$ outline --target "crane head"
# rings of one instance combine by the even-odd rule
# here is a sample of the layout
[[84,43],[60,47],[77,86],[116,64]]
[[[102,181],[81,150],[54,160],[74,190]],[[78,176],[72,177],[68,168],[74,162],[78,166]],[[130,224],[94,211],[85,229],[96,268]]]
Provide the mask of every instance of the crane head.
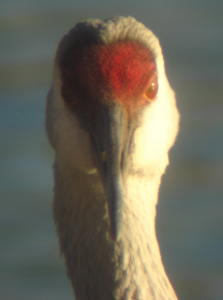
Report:
[[[62,57],[60,63],[60,67],[63,80],[62,93],[67,104],[75,110],[75,107],[83,110],[83,111],[96,109],[98,102],[100,102],[107,106],[111,106],[117,104],[121,105],[129,116],[139,108],[155,98],[158,87],[156,65],[152,53],[142,45],[134,41],[117,41],[108,45],[94,44],[89,46],[72,50]],[[74,99],[74,95],[78,95],[78,99]]]
[[159,175],[163,173],[168,162],[167,154],[176,136],[178,120],[178,115],[175,107],[174,96],[165,74],[162,53],[157,39],[153,33],[134,19],[121,17],[104,21],[96,20],[91,20],[77,24],[62,40],[59,46],[56,58],[55,78],[51,93],[52,97],[48,104],[51,108],[47,123],[50,140],[58,153],[63,153],[63,160],[69,159],[75,167],[87,172],[93,168],[100,177],[104,188],[108,204],[112,236],[117,239],[122,223],[122,214],[126,191],[127,181],[130,176],[145,176],[149,177]]

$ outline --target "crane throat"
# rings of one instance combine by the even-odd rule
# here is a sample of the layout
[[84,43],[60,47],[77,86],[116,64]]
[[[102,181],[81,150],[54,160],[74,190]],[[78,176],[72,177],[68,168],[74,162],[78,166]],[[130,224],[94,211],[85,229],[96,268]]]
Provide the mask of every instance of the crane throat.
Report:
[[80,101],[94,101],[96,99],[100,101],[117,101],[127,106],[139,104],[143,104],[154,99],[157,93],[158,88],[156,66],[155,61],[151,52],[148,48],[136,42],[130,41],[120,41],[108,45],[96,44],[88,46],[74,47],[65,53],[60,61],[62,80],[62,93],[65,100],[69,103],[73,103],[75,94]]

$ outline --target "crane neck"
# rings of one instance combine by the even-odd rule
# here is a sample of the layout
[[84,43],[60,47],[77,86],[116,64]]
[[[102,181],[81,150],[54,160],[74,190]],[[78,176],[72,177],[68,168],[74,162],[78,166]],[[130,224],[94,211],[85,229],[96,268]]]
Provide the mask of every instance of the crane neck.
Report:
[[[122,220],[122,229],[119,239],[115,241],[111,239],[109,220],[107,206],[99,179],[96,175],[88,175],[78,171],[60,174],[56,167],[55,216],[56,222],[59,233],[62,251],[65,256],[69,276],[73,284],[77,299],[86,300],[149,300],[156,300],[177,299],[164,269],[156,236],[155,226],[156,206],[160,178],[154,178],[150,180],[137,176],[129,177],[126,185],[131,188],[126,189]],[[78,282],[85,282],[81,289]],[[100,285],[98,285],[98,278],[100,278]],[[86,283],[86,276],[89,277]]]
[[[155,222],[156,216],[156,207],[160,182],[160,178],[156,177],[150,179],[137,176],[128,179],[128,189],[126,192],[126,197],[125,206],[123,214],[123,228],[122,235],[118,244],[119,249],[117,250],[122,258],[121,263],[123,272],[121,277],[123,281],[128,280],[128,276],[125,280],[124,273],[127,270],[133,274],[131,280],[135,280],[136,289],[141,296],[138,299],[177,299],[165,271],[160,254],[160,250],[156,234]],[[139,284],[145,288],[137,290]],[[151,294],[151,298],[147,297]]]

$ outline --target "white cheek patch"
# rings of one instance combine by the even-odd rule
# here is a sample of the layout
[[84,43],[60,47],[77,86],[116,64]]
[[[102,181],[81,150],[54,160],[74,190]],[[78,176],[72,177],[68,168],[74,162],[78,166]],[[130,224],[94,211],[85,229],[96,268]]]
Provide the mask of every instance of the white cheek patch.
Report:
[[51,114],[49,122],[51,128],[49,133],[53,142],[56,151],[56,155],[59,159],[58,160],[61,164],[65,164],[69,168],[76,168],[86,172],[90,174],[96,173],[94,159],[91,147],[90,137],[87,131],[81,128],[78,120],[75,114],[68,109],[65,105],[63,100],[60,94],[60,89],[61,85],[59,77],[57,72],[55,72],[56,81],[55,79],[54,83],[55,83],[53,88],[52,99],[49,99],[50,103]]
[[150,173],[164,172],[166,167],[168,164],[168,151],[172,145],[175,139],[178,128],[178,115],[176,110],[174,96],[169,87],[168,86],[164,94],[161,90],[157,99],[153,102],[146,108],[142,117],[141,124],[136,130],[134,137],[134,153],[132,158],[133,164],[133,169],[146,169]]
[[93,161],[93,157],[91,149],[90,137],[86,131],[80,128],[77,120],[73,114],[71,124],[66,124],[70,126],[64,136],[63,144],[61,144],[59,148],[58,146],[58,150],[64,158],[62,159],[74,167],[82,170],[90,172],[95,166]]
[[163,145],[162,135],[159,134],[162,130],[161,126],[156,118],[153,113],[153,107],[151,110],[146,113],[144,118],[142,122],[144,122],[143,126],[138,127],[135,133],[134,143],[134,147],[133,164],[135,169],[142,169],[149,168],[149,171],[153,173],[153,168],[157,168],[161,161],[165,152]]

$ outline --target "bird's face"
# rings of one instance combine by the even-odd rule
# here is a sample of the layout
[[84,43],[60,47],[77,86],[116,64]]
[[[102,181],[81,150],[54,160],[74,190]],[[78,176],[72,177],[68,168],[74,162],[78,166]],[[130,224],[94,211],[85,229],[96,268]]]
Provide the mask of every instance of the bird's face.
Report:
[[134,132],[140,124],[140,118],[143,112],[156,98],[158,90],[158,83],[156,62],[151,51],[141,44],[135,41],[124,40],[108,44],[95,44],[79,47],[70,47],[64,54],[59,61],[59,65],[62,80],[61,93],[68,110],[77,116],[81,127],[87,131],[91,138],[92,148],[96,155],[99,170],[102,172],[101,167],[110,162],[115,161],[118,167],[124,172],[129,162],[129,153],[134,145],[133,140]]
[[62,77],[62,94],[67,104],[76,111],[80,110],[82,114],[96,110],[99,103],[109,106],[117,104],[125,110],[129,117],[142,106],[147,104],[155,98],[158,90],[157,73],[155,61],[151,52],[142,45],[136,42],[130,41],[119,41],[106,45],[95,44],[88,46],[83,46],[79,48],[69,49],[68,53],[64,55],[60,62]]
[[[139,43],[138,39],[124,38],[105,43],[97,40],[92,42],[88,35],[83,42],[81,31],[76,42],[70,42],[67,37],[57,58],[57,65],[60,75],[60,87],[58,99],[62,99],[64,106],[69,114],[69,120],[62,114],[61,121],[55,130],[62,132],[61,127],[68,128],[67,139],[62,139],[70,150],[71,155],[76,151],[76,165],[81,165],[81,160],[90,159],[82,153],[90,152],[95,168],[100,175],[108,201],[112,231],[115,237],[120,227],[122,206],[125,196],[126,178],[135,173],[141,176],[144,171],[154,172],[153,165],[160,166],[163,156],[165,161],[163,169],[167,163],[167,152],[176,134],[176,128],[171,132],[172,115],[175,119],[173,127],[176,127],[176,112],[174,108],[173,94],[164,73],[159,65],[162,57],[159,45],[154,36],[152,44],[157,43],[158,55],[143,43]],[[82,148],[69,147],[73,138],[78,140],[82,131],[89,139],[89,152]],[[78,134],[74,134],[75,126],[81,128]],[[78,124],[71,119],[78,120]],[[63,127],[65,122],[69,126]],[[63,106],[59,106],[61,111]],[[170,112],[172,108],[174,113]]]
[[[108,192],[111,215],[117,218],[123,196],[123,186],[126,174],[130,170],[131,160],[130,154],[134,148],[134,135],[135,131],[140,124],[139,116],[143,111],[145,107],[155,100],[158,92],[157,70],[155,60],[151,52],[144,46],[136,42],[130,41],[119,41],[106,45],[98,44],[71,49],[60,61],[60,65],[62,84],[61,92],[67,108],[77,116],[81,126],[87,131],[90,137],[93,155],[96,159],[97,168],[103,180],[103,184]],[[117,222],[114,220],[113,228]]]

